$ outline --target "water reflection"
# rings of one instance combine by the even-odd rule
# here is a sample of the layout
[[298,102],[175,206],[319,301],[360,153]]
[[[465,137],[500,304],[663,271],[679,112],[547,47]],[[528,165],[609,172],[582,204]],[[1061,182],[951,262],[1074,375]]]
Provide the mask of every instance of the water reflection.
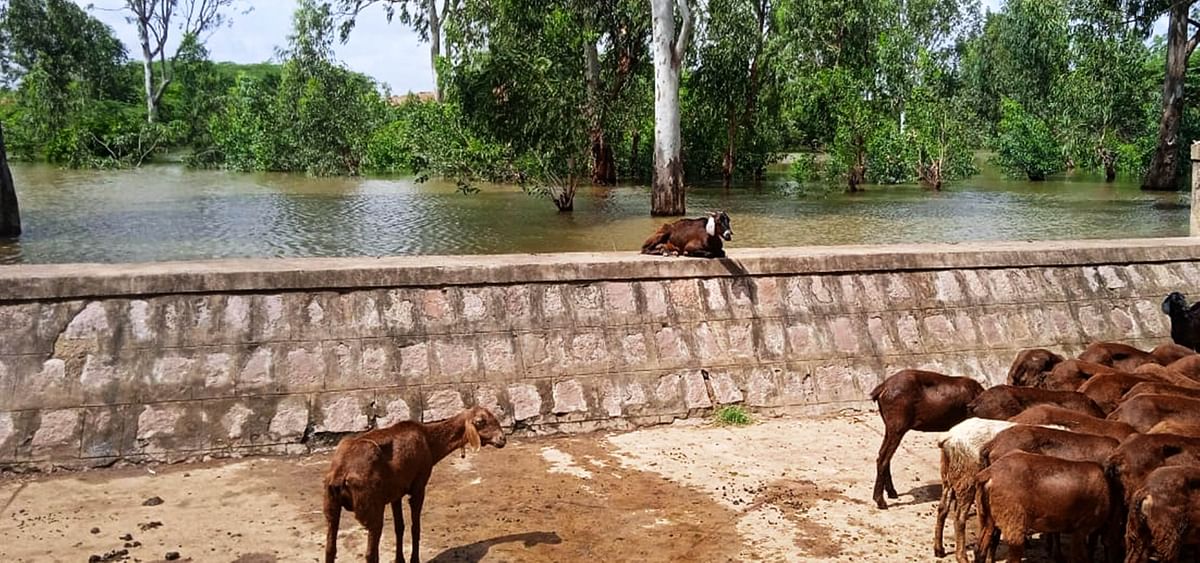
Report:
[[[0,242],[0,263],[111,262],[246,257],[340,256],[634,250],[663,220],[649,217],[646,186],[581,187],[573,214],[559,214],[548,201],[531,197],[510,186],[486,186],[472,197],[458,194],[451,183],[416,183],[404,178],[312,178],[295,175],[195,171],[176,166],[154,166],[128,171],[78,171],[22,163],[13,165],[26,231],[20,242]],[[1177,236],[1187,233],[1189,197],[1179,194],[1143,193],[1132,183],[1105,184],[1096,177],[1061,178],[1038,184],[1003,179],[991,172],[937,194],[914,187],[873,187],[860,194],[808,192],[778,177],[759,185],[729,190],[707,186],[690,189],[688,203],[694,214],[718,208],[730,211],[738,237],[733,247],[996,240]]]

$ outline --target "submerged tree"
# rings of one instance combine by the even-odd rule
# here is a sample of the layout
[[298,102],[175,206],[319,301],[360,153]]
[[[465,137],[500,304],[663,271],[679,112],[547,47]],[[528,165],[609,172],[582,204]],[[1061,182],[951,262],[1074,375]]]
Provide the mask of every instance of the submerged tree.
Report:
[[3,123],[0,123],[0,237],[15,237],[21,234],[21,225],[19,208],[12,176],[8,165],[6,147],[4,139]]
[[[686,212],[683,176],[679,85],[685,55],[692,29],[692,16],[687,0],[651,0],[652,46],[654,70],[655,112],[654,161],[651,202],[651,215],[681,215]],[[677,34],[675,25],[676,7],[682,20]]]

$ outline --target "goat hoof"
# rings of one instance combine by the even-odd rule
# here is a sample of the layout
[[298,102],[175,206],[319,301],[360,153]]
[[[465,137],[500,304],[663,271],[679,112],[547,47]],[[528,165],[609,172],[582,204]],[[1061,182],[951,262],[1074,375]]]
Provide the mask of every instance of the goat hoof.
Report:
[[881,498],[877,499],[876,500],[878,509],[884,510],[888,509],[888,506],[886,502]]
[[898,499],[899,497],[898,493],[894,490],[888,490],[887,493],[888,498],[893,499]]
[[947,553],[944,547],[938,548],[935,547],[934,551],[935,557],[939,558],[943,558],[946,557]]

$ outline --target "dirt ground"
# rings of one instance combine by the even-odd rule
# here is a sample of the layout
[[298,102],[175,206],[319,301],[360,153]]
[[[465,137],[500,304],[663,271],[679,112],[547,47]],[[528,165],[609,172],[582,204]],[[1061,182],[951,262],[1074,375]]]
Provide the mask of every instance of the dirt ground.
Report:
[[[421,558],[437,562],[523,561],[932,561],[931,537],[939,487],[935,435],[916,433],[907,436],[892,466],[899,497],[888,511],[878,511],[869,500],[882,424],[874,412],[813,419],[771,419],[735,429],[693,420],[620,434],[510,439],[507,448],[452,456],[435,468],[423,514]],[[261,458],[166,466],[145,466],[48,475],[12,476],[0,480],[0,561],[86,561],[111,554],[111,560],[162,561],[173,551],[184,561],[259,563],[321,560],[324,534],[319,483],[330,456],[322,454],[296,458]],[[339,560],[361,561],[366,535],[349,514],[344,514],[339,537]],[[381,551],[390,562],[395,540],[388,524]],[[163,503],[143,505],[154,496]]]

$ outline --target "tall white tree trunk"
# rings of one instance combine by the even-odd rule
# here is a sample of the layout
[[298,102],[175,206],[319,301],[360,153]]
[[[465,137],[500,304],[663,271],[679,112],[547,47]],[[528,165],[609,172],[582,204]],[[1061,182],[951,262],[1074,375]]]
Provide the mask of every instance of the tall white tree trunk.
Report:
[[438,78],[437,62],[440,57],[441,45],[441,24],[437,7],[437,0],[427,0],[427,12],[429,27],[430,50],[431,60],[431,70],[434,82],[434,100],[440,102],[442,99],[442,88]]
[[157,120],[157,99],[154,89],[154,73],[153,64],[154,56],[151,51],[146,31],[144,27],[139,27],[139,37],[143,54],[143,73],[145,96],[148,122],[153,123]]
[[[655,99],[655,128],[651,215],[683,215],[686,211],[683,184],[683,173],[681,157],[681,139],[679,93],[680,73],[692,26],[690,10],[686,0],[650,0],[651,4]],[[677,37],[675,31],[675,7],[679,10],[682,23]]]

